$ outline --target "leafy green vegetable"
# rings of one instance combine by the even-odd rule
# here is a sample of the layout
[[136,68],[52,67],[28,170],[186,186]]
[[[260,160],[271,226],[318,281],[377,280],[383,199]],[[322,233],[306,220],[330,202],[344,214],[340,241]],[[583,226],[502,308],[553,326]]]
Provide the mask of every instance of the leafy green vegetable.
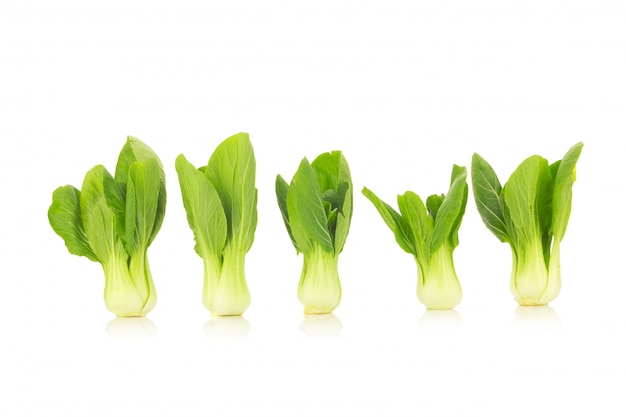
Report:
[[109,310],[119,316],[143,316],[153,309],[156,303],[156,293],[147,257],[147,250],[160,229],[165,212],[166,201],[165,176],[161,162],[152,149],[137,139],[129,136],[119,156],[114,177],[100,164],[87,172],[80,191],[69,184],[55,189],[48,213],[49,221],[53,229],[64,241],[70,253],[101,263],[105,274],[105,304]]
[[571,210],[572,190],[575,179],[575,167],[582,150],[583,144],[579,143],[568,150],[563,159],[550,165],[546,159],[535,155],[524,160],[512,174],[506,184],[502,187],[492,167],[478,154],[473,154],[472,165],[472,185],[477,208],[486,226],[500,241],[509,243],[513,254],[513,265],[511,277],[511,289],[519,305],[544,305],[556,298],[561,288],[560,267],[560,245],[565,233]]
[[392,230],[400,247],[415,258],[418,270],[417,298],[429,309],[452,309],[461,301],[462,293],[453,262],[452,252],[458,245],[458,232],[464,214],[468,196],[467,175],[465,168],[453,165],[450,188],[447,194],[433,195],[428,197],[425,204],[417,194],[410,191],[397,197],[400,213],[381,200],[368,188],[364,187],[362,192],[373,204],[387,225]]
[[311,164],[305,157],[301,162],[289,185],[279,174],[276,179],[276,193],[279,207],[288,233],[297,252],[303,254],[304,262],[298,290],[298,298],[304,306],[306,314],[330,313],[338,306],[341,298],[341,287],[338,272],[338,259],[347,239],[352,215],[353,189],[351,177],[347,162],[340,150],[321,154]]
[[204,274],[203,303],[215,316],[240,315],[249,307],[250,296],[245,277],[244,268],[245,256],[252,245],[257,223],[257,190],[255,186],[256,165],[253,148],[247,133],[240,133],[226,139],[216,148],[209,161],[207,166],[197,169],[181,154],[176,158],[176,166],[184,205],[189,225],[193,232],[196,243],[195,250],[204,261]]

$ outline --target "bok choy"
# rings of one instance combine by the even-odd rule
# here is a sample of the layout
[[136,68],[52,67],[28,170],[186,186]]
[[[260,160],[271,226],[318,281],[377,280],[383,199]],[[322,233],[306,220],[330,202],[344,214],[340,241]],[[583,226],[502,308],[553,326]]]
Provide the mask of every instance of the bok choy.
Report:
[[304,157],[289,184],[279,174],[276,179],[276,193],[279,207],[288,233],[297,252],[303,254],[304,261],[297,293],[306,314],[317,314],[330,313],[339,305],[342,293],[338,270],[338,258],[344,247],[348,234],[352,216],[353,194],[353,187],[348,163],[340,150],[321,154],[311,163]]
[[458,233],[465,210],[468,196],[467,175],[466,168],[453,165],[450,187],[447,194],[432,195],[427,198],[426,203],[415,193],[408,191],[397,197],[400,213],[381,200],[371,191],[364,186],[362,193],[372,202],[387,225],[393,232],[397,242],[402,249],[414,256],[418,268],[417,293],[418,300],[429,309],[451,309],[461,302],[462,292],[453,261],[453,251],[459,245]]
[[576,175],[576,164],[582,151],[583,143],[578,143],[568,150],[562,160],[550,164],[543,157],[535,155],[524,160],[512,174],[503,187],[493,169],[479,154],[473,154],[472,165],[472,185],[477,208],[486,226],[500,241],[508,243],[512,249],[513,263],[510,286],[516,301],[521,305],[545,305],[557,297],[561,288],[560,265],[560,248],[570,216],[572,200],[572,190]]
[[214,316],[230,316],[243,314],[250,302],[250,295],[245,276],[244,267],[245,256],[253,243],[257,222],[257,190],[255,186],[256,164],[252,145],[247,133],[239,133],[223,141],[215,150],[206,166],[196,169],[182,154],[177,157],[175,164],[189,225],[193,232],[195,240],[195,250],[204,262],[203,304]]
[[159,231],[165,214],[166,196],[164,171],[161,162],[153,150],[136,138],[129,137],[118,158],[114,177],[100,164],[87,172],[80,191],[71,185],[59,187],[53,192],[53,200],[48,212],[49,221],[53,229],[64,241],[70,253],[85,257],[102,265],[105,277],[104,299],[106,307],[117,316],[143,316],[154,308],[156,301],[156,292],[148,262],[147,250]]

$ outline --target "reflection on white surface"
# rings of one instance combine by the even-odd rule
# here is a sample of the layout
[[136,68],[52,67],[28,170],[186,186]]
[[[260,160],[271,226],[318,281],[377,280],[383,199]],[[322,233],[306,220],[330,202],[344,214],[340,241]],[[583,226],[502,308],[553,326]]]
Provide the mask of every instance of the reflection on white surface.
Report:
[[517,329],[521,330],[534,329],[557,329],[561,327],[562,322],[555,310],[548,306],[518,306],[514,312],[515,316],[512,321],[512,326]]
[[147,341],[154,338],[158,330],[154,322],[145,317],[117,317],[109,322],[106,327],[106,332],[113,340],[125,342]]
[[243,316],[213,316],[204,324],[204,332],[210,339],[221,340],[246,340],[252,327],[250,323]]
[[304,314],[304,320],[299,324],[299,329],[309,337],[312,338],[333,338],[339,336],[342,328],[342,324],[338,317],[331,313],[329,314]]
[[450,329],[459,327],[463,321],[460,313],[453,309],[449,310],[433,310],[427,309],[419,320],[418,323],[418,328],[430,330],[433,329]]

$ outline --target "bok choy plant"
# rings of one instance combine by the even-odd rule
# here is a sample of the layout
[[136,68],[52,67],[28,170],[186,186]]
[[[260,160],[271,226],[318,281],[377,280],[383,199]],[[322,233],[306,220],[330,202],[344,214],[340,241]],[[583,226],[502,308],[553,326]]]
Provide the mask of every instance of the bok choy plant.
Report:
[[348,163],[340,151],[320,154],[312,163],[304,158],[289,184],[279,174],[276,179],[276,193],[279,207],[288,233],[297,252],[303,254],[304,260],[298,291],[298,298],[303,305],[305,314],[315,314],[330,313],[339,305],[342,293],[338,270],[338,258],[344,247],[348,234],[352,216],[353,198],[353,187]]
[[561,288],[560,265],[560,248],[570,216],[572,200],[572,190],[575,179],[576,165],[584,144],[578,143],[568,150],[562,160],[549,164],[547,160],[537,155],[532,156],[523,161],[512,174],[503,188],[494,170],[480,155],[474,153],[472,161],[472,179],[473,191],[478,211],[488,229],[501,241],[509,244],[512,250],[513,262],[510,285],[516,301],[521,305],[545,305],[557,297]]
[[397,242],[402,249],[414,256],[418,268],[417,294],[418,300],[429,309],[451,309],[461,302],[462,292],[453,261],[453,251],[459,244],[458,233],[465,210],[468,196],[467,175],[466,168],[453,165],[450,187],[447,194],[433,195],[428,197],[425,204],[417,194],[409,191],[397,197],[400,213],[377,197],[372,191],[364,187],[362,193],[372,202],[387,225],[393,232]]
[[53,229],[64,241],[70,253],[85,257],[102,265],[105,277],[104,299],[106,307],[117,316],[143,316],[153,309],[156,303],[156,292],[148,262],[147,250],[159,231],[164,217],[166,202],[165,175],[161,162],[153,150],[136,138],[129,137],[119,155],[114,177],[100,164],[87,172],[80,191],[71,185],[59,187],[53,193],[53,200],[48,212],[49,221]]
[[255,186],[256,164],[252,145],[247,133],[239,133],[223,141],[215,150],[206,166],[196,169],[182,154],[177,157],[175,164],[189,225],[193,232],[195,240],[195,250],[204,262],[203,304],[215,316],[241,315],[249,306],[250,296],[244,272],[245,256],[252,245],[257,224],[257,190]]

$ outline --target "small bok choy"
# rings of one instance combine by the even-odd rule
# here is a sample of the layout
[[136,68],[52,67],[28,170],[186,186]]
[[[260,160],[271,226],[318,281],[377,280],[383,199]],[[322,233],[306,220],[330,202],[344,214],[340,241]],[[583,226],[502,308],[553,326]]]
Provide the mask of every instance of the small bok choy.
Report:
[[279,174],[276,179],[276,193],[279,207],[288,233],[297,252],[303,254],[304,261],[297,294],[306,314],[317,314],[330,313],[339,305],[342,293],[338,270],[338,258],[344,247],[348,234],[352,216],[353,196],[353,187],[348,163],[340,150],[321,154],[311,163],[304,157],[289,184]]
[[250,304],[250,295],[245,276],[244,267],[245,256],[252,245],[257,224],[257,190],[255,186],[256,164],[253,148],[247,133],[239,133],[224,140],[215,150],[209,160],[208,165],[197,169],[181,154],[177,158],[175,164],[189,225],[193,232],[195,240],[195,250],[204,262],[203,304],[215,316],[233,316],[243,314]]
[[362,193],[372,202],[387,225],[393,232],[397,242],[402,249],[414,256],[418,268],[417,294],[418,300],[429,309],[451,309],[461,302],[462,291],[455,269],[453,259],[453,251],[459,244],[458,233],[465,210],[468,196],[467,175],[466,168],[454,165],[448,194],[432,195],[428,197],[425,204],[417,194],[409,191],[397,197],[400,213],[377,197],[372,191],[364,187]]
[[518,304],[527,306],[538,305],[545,305],[557,297],[561,288],[560,265],[560,248],[570,216],[572,200],[572,190],[575,179],[576,165],[584,144],[578,143],[568,150],[562,160],[550,164],[543,157],[535,155],[524,160],[512,174],[503,188],[494,170],[482,157],[475,153],[472,160],[472,185],[477,208],[486,226],[500,241],[509,243],[513,257],[513,264],[510,282],[511,290]]
[[161,162],[153,150],[136,138],[129,137],[119,155],[114,177],[100,164],[87,172],[80,190],[70,185],[59,187],[53,192],[53,200],[48,212],[49,221],[53,229],[64,241],[70,253],[85,257],[102,265],[105,277],[104,301],[107,308],[119,317],[143,316],[153,309],[156,303],[156,292],[148,262],[147,250],[159,231],[164,217],[166,201],[165,176]]

